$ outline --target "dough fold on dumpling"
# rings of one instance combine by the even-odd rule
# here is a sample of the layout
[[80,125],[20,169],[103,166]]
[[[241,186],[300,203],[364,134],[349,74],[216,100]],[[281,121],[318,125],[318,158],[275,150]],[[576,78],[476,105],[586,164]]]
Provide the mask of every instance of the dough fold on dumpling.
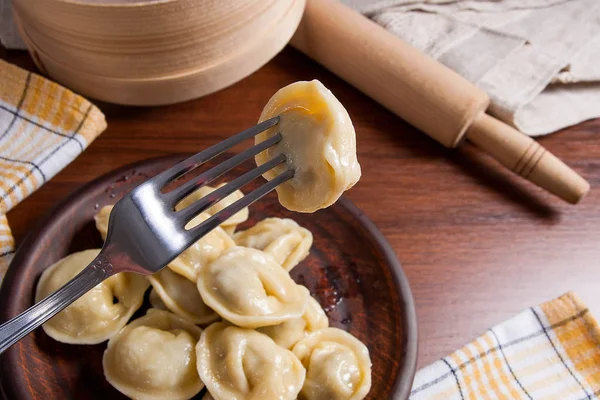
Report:
[[371,386],[371,362],[367,347],[360,341],[349,333],[337,328],[326,328],[309,334],[294,346],[293,351],[307,370],[306,381],[298,399],[305,400],[319,400],[323,399],[338,400],[360,400],[367,396]]
[[[133,273],[118,273],[99,284],[43,325],[44,331],[51,337],[60,342],[72,344],[96,344],[107,340],[121,329],[141,305],[143,301],[144,293],[149,285],[148,281],[141,275]],[[40,301],[56,291],[77,275],[94,260],[101,250],[93,249],[71,254],[46,269],[39,280],[36,291],[36,302]]]
[[[167,265],[170,269],[193,282],[197,281],[199,272],[202,268],[218,258],[226,250],[230,248],[235,247],[235,243],[229,234],[227,234],[219,225],[193,244],[170,263]],[[202,213],[191,221],[198,223],[209,218],[210,214]]]
[[277,325],[257,328],[258,331],[269,336],[280,346],[291,350],[295,344],[309,333],[328,327],[329,323],[327,316],[318,302],[312,297],[310,297],[304,314],[299,318],[289,320]]
[[354,128],[347,112],[343,106],[327,88],[317,80],[295,82],[281,89],[271,98],[263,110],[259,120],[261,122],[276,116],[280,117],[279,123],[256,136],[255,143],[259,143],[278,133],[282,135],[281,142],[258,154],[255,158],[257,165],[261,165],[280,154],[286,154],[287,162],[265,173],[264,177],[269,181],[290,168],[294,170],[294,177],[276,188],[280,204],[291,211],[304,212],[312,212],[331,205],[347,190],[353,186],[360,178],[361,170],[356,154],[356,140]]
[[295,400],[302,387],[306,371],[298,359],[292,352],[277,345],[269,337],[254,330],[246,329],[228,325],[224,323],[214,323],[204,331],[196,348],[198,373],[212,396],[216,400],[274,399],[283,400]]
[[163,268],[162,270],[148,277],[149,280],[153,287],[153,293],[159,296],[160,300],[170,311],[196,324],[204,325],[219,319],[219,315],[217,314],[204,303],[197,289],[197,285],[186,278],[174,272],[168,268]]
[[193,398],[204,386],[197,372],[195,347],[200,337],[202,330],[190,322],[167,311],[150,309],[145,316],[138,319],[129,324],[110,340],[103,356],[103,369],[107,381],[119,391],[131,398],[141,400],[183,400]]
[[242,327],[253,328],[278,324],[288,320],[300,317],[304,312],[310,295],[306,288],[296,284],[285,270],[276,262],[272,256],[256,249],[241,247],[236,247],[226,251],[216,260],[206,267],[201,269],[197,284],[201,296],[205,303],[224,319]]
[[308,256],[313,240],[312,233],[291,219],[274,217],[262,220],[250,228],[246,230],[235,233],[234,238],[237,245],[247,247],[256,248],[272,255],[278,263],[282,265],[288,272]]

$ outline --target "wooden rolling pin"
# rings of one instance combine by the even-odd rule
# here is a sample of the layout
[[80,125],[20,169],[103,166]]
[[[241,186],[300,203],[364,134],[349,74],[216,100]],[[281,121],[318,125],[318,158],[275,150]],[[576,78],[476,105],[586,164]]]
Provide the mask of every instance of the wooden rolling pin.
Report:
[[490,101],[487,94],[453,71],[415,49],[374,22],[335,0],[308,0],[303,18],[291,43],[295,47],[327,68],[408,122],[429,135],[447,147],[454,148],[466,137],[509,169],[570,203],[576,204],[589,190],[589,183],[532,139],[504,123],[485,113]]

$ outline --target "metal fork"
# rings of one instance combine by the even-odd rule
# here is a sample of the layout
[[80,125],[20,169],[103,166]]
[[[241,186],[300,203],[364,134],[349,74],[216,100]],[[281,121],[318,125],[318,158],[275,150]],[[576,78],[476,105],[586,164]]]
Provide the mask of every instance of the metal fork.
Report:
[[0,354],[107,278],[120,272],[133,272],[149,275],[159,271],[191,245],[236,213],[256,201],[293,176],[293,170],[289,169],[191,229],[186,230],[186,226],[195,216],[263,174],[286,161],[285,155],[281,155],[238,177],[182,210],[176,211],[175,206],[188,195],[250,158],[279,142],[281,138],[280,132],[260,143],[203,172],[195,178],[171,191],[164,193],[160,192],[166,185],[241,142],[255,136],[261,132],[278,124],[280,117],[275,117],[231,137],[183,161],[143,183],[117,202],[110,214],[108,233],[103,247],[98,256],[80,273],[57,291],[14,318],[0,325]]

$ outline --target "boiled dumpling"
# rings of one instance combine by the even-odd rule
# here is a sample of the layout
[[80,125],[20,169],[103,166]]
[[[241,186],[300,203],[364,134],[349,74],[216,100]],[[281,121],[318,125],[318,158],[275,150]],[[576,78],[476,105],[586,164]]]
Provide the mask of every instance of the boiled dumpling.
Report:
[[[176,258],[168,264],[168,267],[175,272],[185,277],[191,281],[196,283],[199,272],[202,268],[218,258],[225,250],[235,246],[233,239],[219,226],[218,226],[196,242]],[[209,218],[209,214],[203,213],[196,217],[199,222]]]
[[226,320],[243,327],[254,328],[278,324],[290,319],[298,318],[304,313],[309,296],[308,290],[304,287],[296,284],[289,275],[270,255],[255,249],[240,247],[236,247],[226,251],[215,261],[201,269],[198,281],[198,289],[205,303]]
[[281,165],[265,173],[264,177],[269,181],[289,168],[295,171],[294,177],[276,188],[280,203],[289,210],[301,212],[312,212],[329,206],[335,202],[344,191],[352,187],[360,178],[361,170],[356,154],[356,141],[354,128],[347,112],[343,106],[325,86],[317,80],[308,82],[304,81],[291,84],[281,89],[269,100],[260,117],[260,122],[280,115],[280,120],[277,125],[256,136],[255,142],[259,143],[280,132],[283,139],[277,144],[260,153],[255,157],[257,165],[261,165],[280,154],[286,154],[287,164]]
[[189,399],[196,395],[204,386],[198,375],[195,348],[202,332],[200,328],[188,321],[167,311],[150,309],[145,316],[138,319],[129,324],[110,340],[103,356],[103,369],[107,381],[119,391],[131,398],[141,400],[180,400]]
[[216,320],[220,317],[203,302],[202,298],[198,292],[197,285],[186,278],[174,272],[168,268],[163,268],[162,270],[148,277],[149,280],[153,287],[153,291],[159,296],[165,306],[171,311],[178,315],[187,319],[196,324],[207,324]]
[[279,346],[267,336],[253,330],[240,328],[222,323],[214,323],[204,331],[196,348],[198,372],[202,380],[215,400],[271,399],[284,400],[295,400],[302,387],[306,371],[295,355],[290,351]]
[[359,400],[364,398],[369,392],[371,385],[371,363],[367,347],[352,335],[342,330],[335,328],[327,328],[311,333],[301,340],[294,346],[293,350],[307,370],[306,382],[298,399],[311,400],[329,399],[334,400]]
[[304,314],[299,318],[289,320],[277,325],[258,328],[257,331],[265,334],[272,338],[277,344],[284,348],[291,349],[295,344],[309,333],[315,331],[328,327],[329,322],[327,316],[318,302],[312,297],[310,297]]
[[290,219],[278,218],[266,218],[250,228],[236,233],[234,237],[237,245],[247,247],[256,248],[272,255],[276,260],[280,264],[288,271],[289,271],[305,258],[308,254],[313,241],[313,237],[311,232],[297,224],[296,222]]
[[[176,210],[180,210],[185,208],[219,188],[225,185],[227,183],[223,183],[215,187],[207,186],[202,187],[185,198],[176,206]],[[237,225],[247,220],[249,216],[249,210],[247,207],[232,216],[220,225],[230,236],[234,231]],[[239,190],[237,190],[232,193],[205,211],[208,214],[213,215],[240,199],[245,195]]]
[[[150,286],[144,276],[133,273],[118,273],[99,284],[43,325],[44,331],[51,337],[60,342],[74,344],[95,344],[103,342],[115,334],[125,325],[136,310],[142,305],[145,290]],[[99,253],[98,249],[75,253],[64,258],[46,269],[43,273],[38,283],[36,293],[36,302],[40,301],[59,289],[91,263]]]

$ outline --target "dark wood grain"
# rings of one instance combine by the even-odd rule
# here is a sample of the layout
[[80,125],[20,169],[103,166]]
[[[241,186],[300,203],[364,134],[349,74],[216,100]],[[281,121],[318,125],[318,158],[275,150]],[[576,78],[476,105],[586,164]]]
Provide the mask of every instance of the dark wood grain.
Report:
[[[201,99],[173,106],[157,108],[130,108],[100,105],[107,115],[109,127],[84,153],[51,181],[7,215],[18,240],[52,207],[84,183],[116,167],[152,156],[203,148],[255,123],[264,104],[277,89],[296,80],[317,78],[332,90],[349,111],[357,130],[359,159],[363,169],[363,178],[347,196],[377,224],[398,254],[411,284],[416,303],[419,326],[419,367],[424,366],[454,350],[485,330],[529,306],[555,297],[572,289],[600,316],[600,298],[597,294],[597,273],[600,261],[600,126],[600,120],[587,122],[541,139],[540,143],[590,181],[593,190],[577,207],[568,205],[504,170],[488,157],[468,144],[457,150],[448,150],[408,125],[306,57],[291,49],[287,49],[257,72],[231,87]],[[9,53],[5,58],[32,67],[25,54]]]
[[[293,218],[313,233],[314,243],[306,260],[292,270],[292,277],[307,287],[327,313],[331,325],[351,332],[368,346],[373,364],[372,374],[373,384],[368,399],[407,399],[416,366],[417,334],[413,300],[405,277],[393,251],[382,235],[361,211],[344,199],[327,209],[313,214],[294,214],[279,206],[275,192],[251,206],[251,218],[239,227],[244,229],[269,216]],[[15,257],[0,294],[0,320],[12,318],[32,305],[36,284],[44,269],[74,251],[101,247],[102,242],[92,218],[103,205],[113,204],[141,182],[182,160],[181,156],[156,158],[123,168],[90,183],[67,199],[25,240]],[[106,343],[94,346],[58,344],[39,329],[11,348],[0,359],[1,379],[7,398],[16,400],[81,399],[109,399],[124,398],[104,380],[101,359]],[[239,176],[254,167],[248,162],[232,171],[232,176]],[[263,180],[258,180],[244,188],[249,192],[262,184]]]

